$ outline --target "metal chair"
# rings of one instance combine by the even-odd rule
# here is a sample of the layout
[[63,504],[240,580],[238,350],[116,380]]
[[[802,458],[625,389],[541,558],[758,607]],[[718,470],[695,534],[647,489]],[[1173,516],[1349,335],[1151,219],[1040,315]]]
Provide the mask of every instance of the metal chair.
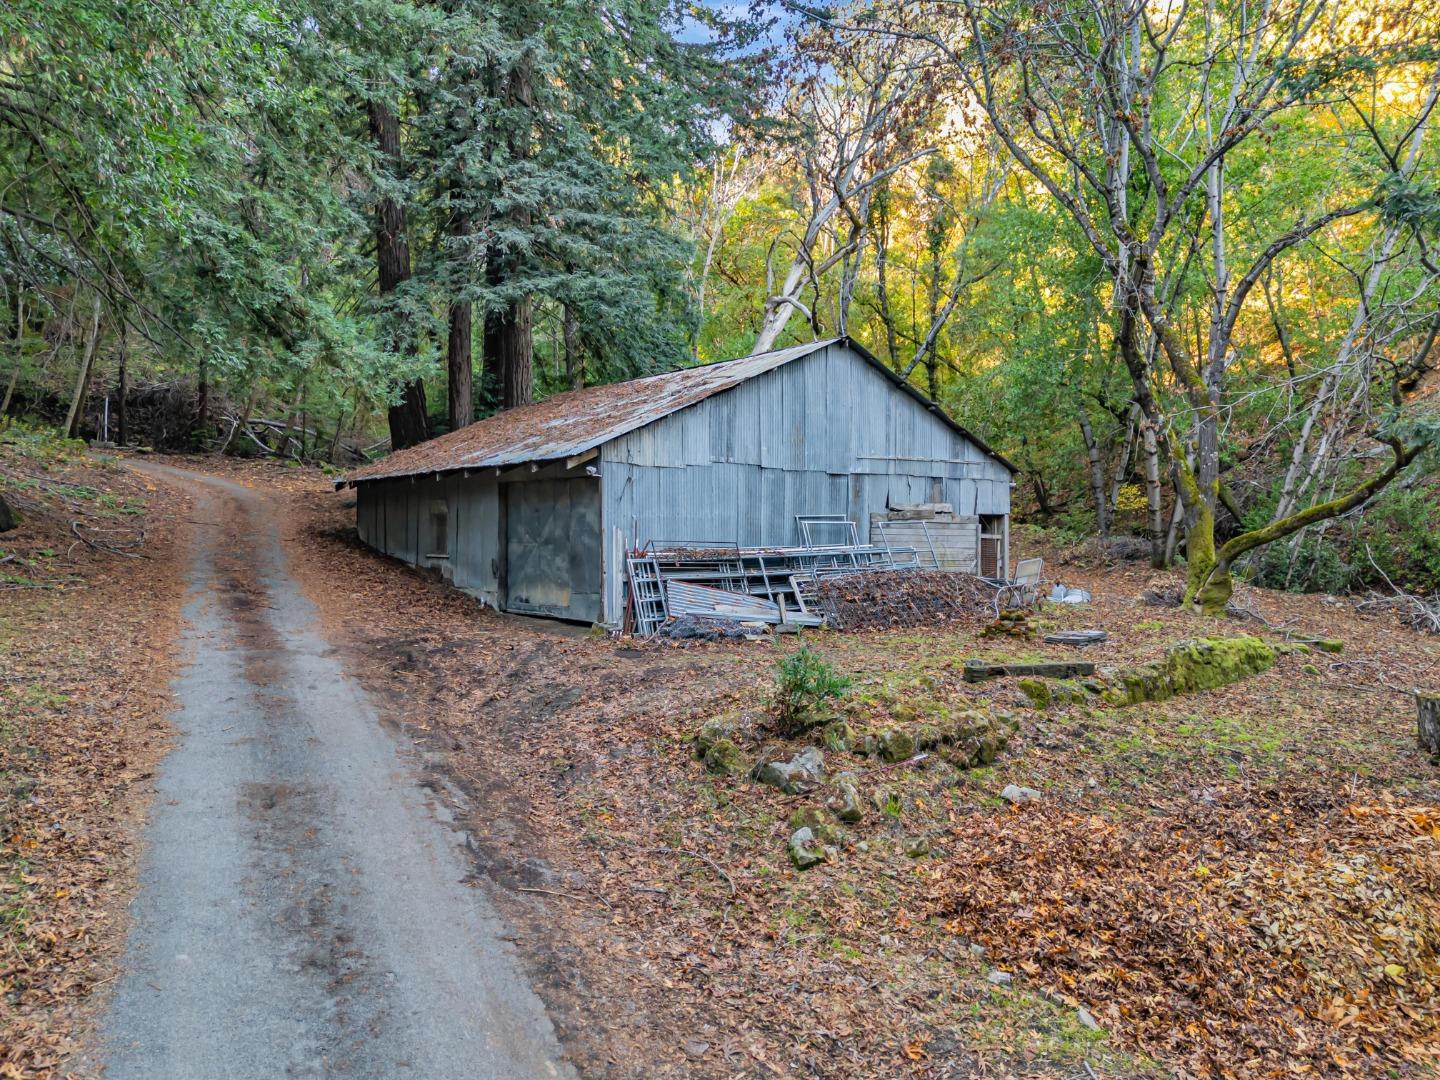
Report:
[[1034,603],[1038,597],[1039,585],[1043,575],[1044,560],[1040,558],[1021,559],[1016,565],[1014,578],[997,589],[995,603],[997,619],[1004,608],[1012,606],[1028,606]]

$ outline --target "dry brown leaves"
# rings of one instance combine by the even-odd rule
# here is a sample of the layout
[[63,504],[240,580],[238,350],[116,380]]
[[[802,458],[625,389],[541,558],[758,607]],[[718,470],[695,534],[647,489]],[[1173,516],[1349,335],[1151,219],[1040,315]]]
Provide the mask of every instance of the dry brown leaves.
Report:
[[[183,587],[174,533],[186,514],[186,501],[121,468],[98,469],[82,459],[57,462],[42,470],[32,461],[0,461],[10,477],[39,477],[42,482],[23,487],[23,525],[0,539],[17,575],[44,588],[26,586],[0,594],[4,615],[0,646],[0,1000],[0,1077],[29,1079],[55,1076],[86,1018],[84,1009],[118,952],[148,776],[166,741],[167,694]],[[135,541],[143,532],[145,559],[126,558],[77,541],[68,523],[84,519],[94,535]]]
[[1329,808],[1269,793],[1224,795],[1207,809],[1184,806],[1162,815],[1119,822],[1043,807],[979,818],[954,831],[954,855],[933,877],[927,900],[949,930],[984,942],[998,958],[1084,1004],[1109,1027],[1147,1052],[1207,1076],[1281,1076],[1299,1071],[1372,1075],[1390,1065],[1433,1063],[1440,1052],[1437,946],[1440,810],[1391,804]]

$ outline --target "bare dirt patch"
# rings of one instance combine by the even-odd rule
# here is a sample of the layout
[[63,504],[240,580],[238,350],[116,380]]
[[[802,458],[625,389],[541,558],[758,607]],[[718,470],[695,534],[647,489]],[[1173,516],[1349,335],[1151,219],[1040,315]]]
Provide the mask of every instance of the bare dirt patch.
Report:
[[123,944],[125,905],[131,892],[150,778],[168,742],[169,685],[175,668],[189,504],[184,496],[74,445],[35,440],[0,445],[0,486],[23,516],[21,527],[0,537],[0,718],[0,998],[0,1075],[26,1079],[57,1076],[91,1017]]

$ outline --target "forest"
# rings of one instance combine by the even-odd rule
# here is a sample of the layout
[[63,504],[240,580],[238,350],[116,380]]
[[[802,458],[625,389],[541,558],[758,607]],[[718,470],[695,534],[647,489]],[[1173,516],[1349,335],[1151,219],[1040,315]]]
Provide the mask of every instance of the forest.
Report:
[[1163,567],[1184,563],[1191,606],[1223,611],[1235,576],[1291,591],[1440,593],[1436,339],[1440,329],[1440,12],[1409,0],[1162,1],[892,0],[837,6],[671,2],[203,0],[197,3],[16,0],[0,10],[0,267],[3,421],[111,443],[323,462],[338,470],[557,392],[829,337],[850,336],[1018,465],[1017,510],[1056,536]]

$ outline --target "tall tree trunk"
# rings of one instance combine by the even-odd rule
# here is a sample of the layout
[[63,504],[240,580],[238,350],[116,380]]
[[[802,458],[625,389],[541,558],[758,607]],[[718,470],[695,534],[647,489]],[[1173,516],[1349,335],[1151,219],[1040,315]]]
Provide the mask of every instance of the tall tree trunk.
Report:
[[209,389],[208,366],[207,360],[202,355],[198,364],[197,410],[196,425],[197,429],[203,427],[208,420],[209,404]]
[[873,203],[877,219],[874,231],[876,248],[877,301],[886,339],[886,360],[898,372],[902,366],[898,354],[897,334],[891,307],[888,278],[888,259],[890,239],[890,217],[891,193],[888,181],[882,181],[877,187],[876,197]]
[[1086,446],[1092,492],[1096,507],[1098,535],[1101,541],[1108,541],[1110,529],[1104,465],[1099,444],[1086,410],[1082,404],[1078,409],[1078,417],[1084,442]]
[[[447,365],[447,416],[451,431],[468,426],[474,418],[473,391],[473,317],[471,300],[456,298],[451,301],[448,314]],[[450,184],[452,225],[450,234],[462,252],[471,232],[471,221],[462,204],[457,208],[456,201],[465,196],[463,162]]]
[[492,322],[494,347],[493,354],[499,379],[500,403],[502,410],[530,403],[533,399],[533,316],[531,299],[527,296],[514,301],[505,309],[487,321],[487,341],[492,338]]
[[1151,362],[1146,352],[1140,347],[1137,299],[1132,291],[1125,296],[1118,336],[1121,356],[1131,380],[1142,444],[1152,567],[1160,570],[1168,565],[1165,549],[1165,527],[1162,514],[1161,472],[1159,462],[1159,410],[1151,386]]
[[1037,471],[1031,475],[1039,512],[1048,518],[1053,517],[1056,511],[1049,498],[1048,490],[1043,479]]
[[[410,278],[411,268],[406,229],[406,211],[404,205],[390,194],[378,199],[376,210],[376,244],[379,293],[383,299]],[[389,424],[392,449],[402,449],[430,438],[423,381],[414,379],[403,385],[400,402],[389,407]],[[400,128],[398,116],[384,103],[370,102],[369,110],[371,132],[392,173],[398,177],[401,170]],[[414,355],[416,348],[408,318],[400,311],[389,311],[386,316],[393,323],[392,346],[397,354]]]
[[1132,401],[1127,420],[1125,434],[1111,479],[1108,500],[1112,513],[1117,511],[1120,494],[1125,481],[1130,474],[1132,455],[1137,432],[1139,409]]
[[578,320],[572,306],[566,303],[562,310],[562,333],[567,382],[572,389],[583,388],[585,375],[583,355]]
[[77,437],[90,381],[96,347],[98,341],[101,310],[101,297],[97,291],[94,298],[92,321],[90,333],[86,341],[74,391],[64,426],[64,434],[71,439]]
[[129,428],[128,423],[128,397],[129,396],[127,322],[122,311],[118,329],[118,377],[117,400],[117,444],[122,447],[128,445]]
[[13,347],[13,366],[3,399],[0,403],[0,420],[8,415],[10,406],[21,372],[23,364],[25,319],[24,310],[23,293],[16,289],[16,310],[11,339]]
[[[487,313],[485,332],[485,362],[493,367],[498,384],[501,408],[506,410],[533,401],[533,300],[528,294],[514,298],[501,310]],[[511,133],[509,150],[512,160],[523,160],[531,155],[531,134],[528,116],[533,104],[532,75],[528,56],[521,58],[502,80],[504,99],[526,119]],[[489,260],[488,275],[493,285],[503,285],[520,275],[522,254],[512,251],[501,253]],[[528,229],[531,222],[530,209],[517,204],[508,212],[511,223],[519,232]]]
[[467,300],[457,300],[450,304],[447,351],[448,418],[451,430],[457,430],[473,422],[473,355],[472,304]]

